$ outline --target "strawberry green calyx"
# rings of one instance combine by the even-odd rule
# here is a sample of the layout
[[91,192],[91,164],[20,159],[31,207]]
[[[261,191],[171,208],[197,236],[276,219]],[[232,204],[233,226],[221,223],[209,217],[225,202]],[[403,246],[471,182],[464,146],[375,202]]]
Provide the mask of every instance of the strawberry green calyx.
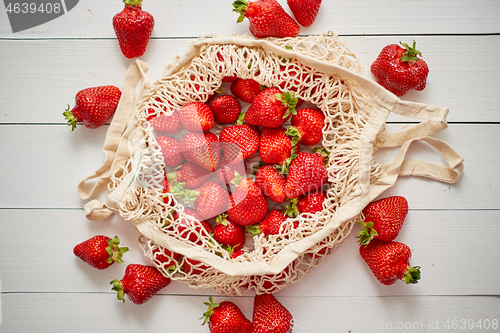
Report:
[[406,269],[404,276],[403,275],[402,280],[408,284],[415,284],[417,283],[421,276],[420,269],[421,268],[420,266],[416,266],[414,267],[408,266]]
[[245,231],[249,233],[253,236],[259,235],[261,232],[260,228],[259,227],[259,223],[255,223],[257,224],[250,225],[245,227]]
[[320,155],[324,158],[325,164],[327,167],[328,165],[329,159],[329,155],[330,153],[323,147],[317,147],[313,149],[313,153],[319,154]]
[[223,213],[223,214],[218,215],[216,219],[216,223],[219,224],[223,224],[221,225],[227,226],[228,224],[227,220],[226,218],[228,217],[227,213]]
[[238,187],[238,186],[240,182],[243,178],[242,174],[241,176],[235,169],[234,174],[235,178],[229,182],[231,183],[231,184],[237,187]]
[[378,235],[378,234],[375,229],[373,229],[374,222],[366,222],[362,221],[358,223],[363,229],[358,232],[359,235],[355,237],[358,238],[358,243],[361,245],[367,246],[374,237]]
[[293,92],[287,93],[289,92],[285,93],[281,93],[283,94],[277,93],[275,95],[276,99],[282,102],[286,105],[288,106],[288,108],[283,117],[283,119],[287,118],[291,114],[296,115],[297,113],[296,108],[295,110],[296,105],[297,107],[298,99]]
[[296,149],[296,147],[293,147],[291,151],[291,156],[286,159],[283,164],[279,165],[280,164],[276,164],[273,166],[276,171],[280,174],[283,175],[287,175],[289,170],[289,167],[293,161],[298,155],[295,153]]
[[123,0],[123,3],[128,6],[141,6],[143,1],[144,0]]
[[238,117],[236,121],[236,124],[239,125],[243,125],[245,121],[244,122],[245,118],[246,112],[241,112]]
[[405,43],[399,43],[407,50],[405,51],[400,59],[403,62],[407,62],[410,66],[415,62],[419,61],[419,59],[416,55],[422,56],[422,54],[420,51],[416,50],[416,43],[414,40],[413,43],[412,47]]
[[242,23],[245,17],[245,13],[249,3],[247,1],[241,0],[237,0],[233,2],[233,11],[240,14],[240,15],[237,20],[237,23]]
[[297,208],[298,198],[292,198],[291,200],[290,198],[290,202],[286,207],[285,214],[290,217],[293,218],[299,215],[300,213]]
[[204,302],[205,305],[208,306],[208,309],[203,315],[200,319],[201,320],[203,320],[202,326],[208,323],[211,316],[216,308],[220,306],[220,303],[215,303],[214,304],[213,299],[210,295],[209,300],[209,302]]
[[117,292],[117,296],[118,300],[122,300],[123,303],[125,303],[125,297],[124,299],[125,294],[122,282],[116,279],[113,279],[110,283],[112,286],[112,290]]
[[301,136],[301,135],[297,128],[293,126],[291,126],[286,130],[285,134],[290,137],[292,138],[291,144],[294,146],[300,142]]
[[112,263],[113,261],[119,263],[123,263],[122,257],[125,252],[129,251],[129,247],[119,247],[120,241],[119,239],[116,235],[112,240],[111,237],[108,241],[108,247],[106,247],[106,251],[108,252],[109,256],[108,260],[107,258],[107,263]]
[[72,127],[72,130],[73,132],[76,127],[76,126],[79,121],[75,115],[70,111],[70,107],[69,104],[67,108],[63,113],[68,123],[68,125]]

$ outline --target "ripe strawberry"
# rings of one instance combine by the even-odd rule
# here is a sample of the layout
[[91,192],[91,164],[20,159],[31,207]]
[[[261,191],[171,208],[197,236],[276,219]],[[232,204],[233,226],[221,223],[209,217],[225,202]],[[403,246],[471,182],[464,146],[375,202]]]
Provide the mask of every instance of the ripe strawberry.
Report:
[[254,300],[253,315],[253,333],[287,333],[292,332],[292,320],[293,318],[291,314],[272,294],[261,294],[255,296]]
[[262,161],[266,163],[282,165],[289,161],[287,160],[300,152],[298,141],[293,142],[292,138],[286,135],[286,129],[281,126],[276,128],[272,128],[264,127],[261,132],[259,150],[259,154]]
[[177,168],[171,173],[167,174],[167,179],[171,182],[179,182],[184,183],[184,187],[187,189],[194,189],[198,187],[206,180],[213,175],[207,170],[195,164],[189,162],[185,162],[178,168]]
[[246,167],[244,161],[240,160],[234,161],[229,161],[233,163],[227,163],[225,157],[221,159],[219,167],[216,171],[217,177],[221,184],[229,185],[237,177],[246,175]]
[[363,227],[363,230],[359,231],[359,244],[366,245],[373,239],[378,239],[384,241],[391,241],[395,239],[399,233],[408,212],[408,202],[403,196],[391,196],[373,202],[367,205],[363,211],[365,220],[359,224]]
[[121,92],[116,86],[98,86],[84,89],[78,92],[75,97],[75,107],[70,111],[69,106],[63,114],[68,122],[68,125],[72,127],[72,131],[76,128],[76,124],[81,122],[85,127],[95,129],[105,124],[116,110],[121,96]]
[[297,22],[301,25],[305,27],[311,26],[314,22],[319,11],[322,0],[287,0],[287,3]]
[[229,197],[227,190],[214,180],[208,180],[204,183],[197,189],[198,195],[194,202],[195,208],[198,214],[203,218],[207,219],[218,216],[223,213],[228,209]]
[[177,267],[177,262],[181,254],[173,252],[165,248],[163,248],[163,252],[158,248],[156,248],[152,250],[152,253],[156,260],[160,262],[163,266],[167,272],[171,273],[175,271]]
[[326,195],[323,191],[318,189],[302,195],[297,198],[290,199],[290,203],[287,207],[287,211],[286,212],[290,217],[294,217],[302,213],[308,213],[313,214],[323,210],[323,203],[326,199]]
[[287,221],[287,217],[283,211],[274,209],[269,212],[268,216],[264,219],[257,225],[252,226],[248,227],[248,231],[254,235],[260,233],[264,234],[266,236],[279,234],[281,228],[283,224]]
[[255,183],[261,190],[265,196],[274,201],[280,203],[284,202],[287,198],[285,192],[285,187],[286,177],[278,172],[272,165],[264,165],[258,169],[255,179]]
[[142,0],[123,0],[125,5],[124,9],[113,17],[113,27],[115,32],[122,52],[125,57],[129,59],[142,56],[145,52],[155,24],[153,16],[142,9]]
[[199,275],[210,268],[210,266],[206,265],[199,261],[185,257],[182,266],[182,270],[185,274],[194,275]]
[[188,162],[196,164],[209,171],[213,172],[218,168],[221,156],[221,149],[218,137],[214,134],[210,132],[198,133],[200,132],[190,132],[185,134],[181,140],[180,147],[183,156]]
[[321,110],[308,108],[304,108],[297,110],[296,114],[292,116],[291,121],[292,126],[287,129],[287,135],[292,137],[297,136],[301,144],[308,145],[314,145],[318,144],[323,137],[323,131],[325,116]]
[[326,183],[328,179],[328,175],[323,156],[317,153],[310,153],[302,152],[293,160],[289,168],[287,181],[285,187],[285,192],[288,198],[294,198],[314,190],[320,189],[322,185]]
[[213,112],[215,120],[218,124],[231,124],[237,121],[239,116],[241,112],[241,106],[238,100],[234,96],[228,95],[221,95],[216,98],[210,103],[210,107]]
[[122,257],[124,253],[130,250],[126,247],[120,247],[118,246],[120,242],[117,236],[112,239],[109,237],[102,235],[97,235],[75,246],[73,252],[75,255],[93,267],[101,270],[111,266],[114,262],[123,263]]
[[371,66],[371,71],[379,84],[397,96],[402,96],[408,91],[412,89],[419,91],[423,90],[426,86],[426,81],[429,71],[429,69],[425,61],[417,56],[422,56],[421,52],[415,49],[416,45],[415,40],[412,47],[405,43],[400,43],[404,48],[396,44],[392,44],[384,47],[377,58]]
[[232,251],[238,251],[244,246],[245,242],[245,229],[240,225],[234,222],[226,216],[228,214],[222,214],[217,217],[216,221],[217,225],[213,229],[213,236],[215,240],[225,247],[231,247]]
[[244,102],[248,103],[252,103],[254,99],[261,91],[261,85],[256,81],[252,79],[245,79],[239,78],[231,84],[230,89],[232,94]]
[[266,215],[268,206],[266,199],[257,185],[249,178],[244,178],[239,181],[237,188],[230,196],[230,203],[227,212],[229,218],[236,223],[246,226],[260,222]]
[[[202,219],[194,209],[186,207],[184,210],[184,214],[194,217],[194,220],[186,218],[180,218],[177,212],[173,214],[173,218],[177,225],[177,232],[179,236],[193,243],[198,243],[201,237],[205,237],[212,232],[212,228],[208,222]],[[173,228],[171,226],[166,229]]]
[[165,136],[161,135],[156,138],[157,142],[161,149],[164,158],[164,162],[166,166],[175,167],[180,166],[185,159],[182,153],[181,146],[181,141]]
[[367,264],[377,279],[384,285],[391,285],[399,279],[404,281],[408,284],[412,284],[417,283],[420,278],[420,266],[410,267],[409,262],[411,255],[411,250],[407,245],[397,242],[385,242],[378,240],[372,240],[367,246],[360,246],[359,251],[362,258]]
[[237,0],[233,3],[234,11],[240,14],[240,15],[237,21],[239,23],[243,21],[245,17],[249,19],[250,22],[249,27],[250,32],[257,38],[276,37],[280,38],[289,37],[295,37],[299,32],[300,28],[296,22],[286,12],[276,0],[258,0],[253,2],[249,2],[242,0]]
[[233,303],[228,301],[224,301],[220,303],[213,303],[213,298],[209,296],[209,302],[203,303],[208,306],[208,311],[204,313],[202,319],[204,320],[203,325],[207,323],[209,324],[209,329],[211,333],[252,333],[252,325],[237,306]]
[[138,264],[129,264],[126,269],[122,280],[115,279],[110,282],[113,290],[117,292],[117,298],[125,303],[124,295],[126,294],[131,301],[136,304],[142,304],[149,300],[160,290],[170,284],[171,280],[163,275],[161,273],[156,267]]
[[174,133],[180,130],[181,124],[179,119],[179,115],[178,111],[174,111],[171,115],[160,115],[149,120],[150,125],[155,129],[161,132],[168,133]]
[[184,128],[190,131],[197,131],[197,132],[210,130],[214,125],[214,115],[212,111],[208,105],[204,103],[200,102],[191,102],[184,106],[179,110],[179,117],[180,121]]
[[254,99],[251,105],[248,109],[245,115],[245,122],[251,125],[267,127],[273,128],[280,127],[291,115],[296,113],[295,107],[297,103],[297,99],[294,95],[294,93],[283,93],[278,89],[274,87],[266,88],[259,93]]
[[219,137],[226,162],[231,163],[240,163],[244,160],[254,155],[257,151],[259,147],[260,137],[258,128],[254,126],[246,124],[239,125],[235,125],[226,127],[220,132]]

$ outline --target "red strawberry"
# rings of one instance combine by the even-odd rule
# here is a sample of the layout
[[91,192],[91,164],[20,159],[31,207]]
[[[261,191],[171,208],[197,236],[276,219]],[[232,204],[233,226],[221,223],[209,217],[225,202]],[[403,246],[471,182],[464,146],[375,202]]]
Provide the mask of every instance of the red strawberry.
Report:
[[129,59],[142,56],[145,52],[154,27],[154,19],[152,15],[142,9],[142,0],[123,0],[125,5],[124,9],[113,17],[113,27],[115,32],[122,52],[125,57]]
[[122,255],[129,250],[127,247],[120,247],[118,246],[120,242],[117,236],[112,239],[109,237],[102,235],[97,235],[75,246],[73,252],[75,255],[93,267],[101,270],[111,266],[114,262],[123,263]]
[[166,166],[175,167],[181,165],[184,160],[184,156],[181,152],[181,141],[166,136],[160,135],[156,139],[161,149],[164,158],[164,162]]
[[274,209],[269,212],[268,216],[264,219],[257,225],[248,227],[248,230],[253,234],[261,233],[266,236],[279,234],[282,226],[287,221],[287,217],[284,212],[280,210]]
[[184,106],[179,110],[179,117],[180,121],[184,128],[190,131],[207,131],[211,129],[214,125],[214,115],[212,111],[208,105],[202,102],[191,102]]
[[195,164],[188,162],[184,162],[180,167],[176,169],[172,172],[166,175],[170,182],[180,182],[184,183],[184,187],[188,189],[194,189],[198,187],[206,180],[213,175],[207,170]]
[[151,126],[155,129],[162,132],[169,133],[174,133],[180,130],[181,126],[178,111],[174,111],[171,115],[160,115],[149,120]]
[[255,296],[254,300],[253,315],[253,333],[287,333],[292,332],[292,320],[293,318],[291,314],[272,294],[261,294]]
[[210,104],[210,107],[213,112],[215,120],[218,124],[231,124],[237,121],[239,116],[241,112],[241,106],[238,100],[234,96],[228,95],[221,95],[213,100]]
[[217,217],[216,221],[217,225],[213,229],[213,236],[215,240],[225,247],[231,247],[232,251],[238,251],[244,246],[245,242],[245,229],[240,225],[234,222],[226,216],[228,214],[222,214]]
[[213,298],[209,296],[209,302],[203,303],[208,306],[208,311],[204,313],[202,319],[204,319],[203,326],[207,323],[209,324],[209,329],[211,333],[252,333],[252,325],[248,319],[243,314],[239,308],[233,303],[228,301],[224,301],[220,303],[213,303]]
[[250,32],[257,38],[276,37],[280,38],[287,37],[295,37],[299,32],[300,28],[296,22],[290,17],[279,3],[275,0],[258,0],[253,2],[249,2],[242,0],[237,0],[233,3],[234,11],[240,14],[240,15],[237,21],[239,23],[243,21],[245,17],[249,19],[250,22],[249,27]]
[[201,217],[206,219],[210,218],[215,217],[227,211],[229,200],[229,195],[226,189],[220,186],[220,184],[213,180],[208,180],[200,186],[197,190],[198,194],[194,202],[195,208],[197,212]]
[[283,93],[277,88],[272,87],[270,88],[266,88],[257,95],[248,109],[245,115],[245,122],[251,125],[253,125],[273,128],[280,127],[292,114],[296,113],[295,107],[297,103],[297,99],[294,95],[294,93]]
[[287,213],[290,217],[294,217],[302,213],[308,213],[313,214],[323,210],[323,203],[326,199],[326,194],[321,190],[316,190],[302,195],[297,198],[290,199],[290,203],[287,207]]
[[266,215],[268,206],[266,199],[257,185],[249,178],[244,178],[239,181],[237,189],[230,195],[230,203],[227,212],[229,218],[236,223],[246,226],[260,222]]
[[365,245],[369,243],[373,239],[378,239],[384,241],[391,241],[395,239],[399,233],[408,212],[408,202],[403,196],[391,196],[373,202],[367,205],[363,211],[365,220],[359,224],[363,227],[363,230],[359,231],[359,243]]
[[219,137],[226,162],[231,163],[240,163],[244,160],[254,155],[258,151],[260,138],[258,128],[247,124],[243,124],[239,125],[235,125],[226,127],[220,132]]
[[324,157],[317,153],[310,153],[302,152],[293,160],[289,168],[287,181],[285,187],[285,192],[288,198],[294,198],[314,190],[320,189],[322,185],[326,183],[328,179],[327,171],[324,160]]
[[402,96],[408,91],[412,89],[420,91],[426,87],[426,81],[429,71],[429,69],[425,61],[417,56],[422,56],[421,52],[415,49],[416,45],[415,40],[412,47],[405,43],[400,43],[404,48],[396,44],[392,44],[384,47],[377,58],[371,66],[371,71],[379,84],[397,96]]
[[190,219],[186,218],[180,218],[178,213],[174,213],[173,216],[174,221],[178,224],[177,229],[179,236],[183,238],[188,240],[193,243],[197,243],[200,241],[200,237],[206,237],[212,230],[210,224],[199,216],[195,210],[186,207],[184,210],[184,214],[194,217],[195,220]]
[[182,271],[186,274],[195,275],[199,275],[210,268],[210,267],[206,265],[199,261],[185,257],[183,263],[182,267]]
[[170,284],[171,280],[161,274],[156,267],[138,264],[129,264],[126,269],[124,277],[120,280],[112,280],[110,284],[113,286],[112,290],[117,291],[117,296],[119,300],[123,300],[125,303],[124,296],[126,293],[129,299],[136,304],[143,304],[155,295],[160,290]]
[[255,183],[261,190],[265,196],[274,201],[280,203],[284,202],[287,198],[285,192],[285,187],[286,177],[282,175],[271,165],[264,165],[258,169],[255,179]]
[[261,89],[261,85],[256,81],[252,79],[243,79],[239,78],[231,84],[230,90],[233,95],[240,99],[244,102],[248,103],[252,103],[255,97],[260,93]]
[[409,262],[411,255],[411,250],[407,245],[397,242],[385,242],[378,240],[372,240],[367,246],[360,246],[359,251],[362,258],[367,264],[377,279],[384,285],[391,285],[399,279],[404,281],[408,284],[412,284],[417,283],[420,278],[420,266],[410,267]]
[[219,167],[216,171],[217,177],[221,184],[229,185],[236,177],[246,175],[246,167],[244,161],[240,159],[236,161],[229,161],[233,163],[229,164],[226,160],[224,156],[221,160]]
[[105,124],[116,110],[121,96],[121,92],[116,86],[98,86],[84,89],[78,92],[75,97],[75,107],[70,111],[69,107],[63,114],[68,122],[68,125],[72,127],[72,131],[76,128],[76,124],[82,122],[85,127],[95,129]]
[[180,147],[183,157],[189,162],[200,166],[209,171],[214,171],[218,168],[221,156],[221,149],[218,137],[214,134],[210,132],[199,133],[195,132],[190,132],[185,134],[181,141]]
[[301,25],[305,27],[311,26],[314,22],[319,11],[322,0],[287,0],[287,3],[297,22]]
[[266,163],[283,165],[291,157],[295,157],[292,155],[300,153],[300,148],[298,142],[293,142],[292,138],[286,135],[287,130],[283,127],[271,128],[263,127],[261,134],[259,149],[259,154],[262,161]]
[[176,269],[176,264],[180,256],[180,254],[171,251],[165,248],[164,247],[161,251],[158,247],[151,251],[155,259],[161,263],[167,272],[171,273],[175,271]]
[[323,137],[323,131],[325,116],[321,110],[306,108],[298,109],[296,114],[292,116],[291,121],[292,126],[287,129],[287,135],[292,136],[297,136],[301,144],[308,145],[314,145],[318,144]]

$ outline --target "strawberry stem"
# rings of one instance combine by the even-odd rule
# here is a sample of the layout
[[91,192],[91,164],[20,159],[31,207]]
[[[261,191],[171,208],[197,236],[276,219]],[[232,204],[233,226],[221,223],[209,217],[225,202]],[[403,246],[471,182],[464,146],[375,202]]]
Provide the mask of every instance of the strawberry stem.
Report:
[[259,223],[258,223],[248,226],[245,227],[245,231],[249,233],[253,236],[255,236],[261,233],[261,231],[259,227]]
[[78,120],[76,116],[70,111],[70,107],[68,104],[68,107],[63,113],[68,123],[68,125],[72,127],[72,132],[75,129],[78,122]]
[[416,55],[422,56],[422,54],[420,51],[416,50],[416,43],[417,42],[413,41],[413,45],[411,48],[408,44],[399,42],[406,50],[400,59],[403,62],[408,62],[410,66],[412,63],[419,61],[419,59]]
[[299,215],[300,213],[298,210],[297,206],[296,206],[298,202],[298,198],[293,198],[289,200],[291,201],[290,202],[286,207],[285,214],[290,217],[293,218]]
[[123,2],[125,5],[132,6],[141,6],[143,1],[144,0],[123,0]]
[[213,314],[215,308],[219,307],[220,303],[215,303],[214,304],[213,299],[210,295],[209,300],[209,302],[204,302],[204,304],[208,306],[208,309],[203,315],[200,319],[201,320],[203,320],[202,326],[208,323],[211,315]]
[[295,108],[298,102],[298,98],[296,97],[295,96],[294,92],[289,92],[291,93],[286,92],[288,93],[281,93],[283,94],[277,93],[275,95],[276,99],[282,102],[286,105],[288,106],[288,108],[283,117],[283,119],[287,118],[290,114],[294,114],[293,115],[297,114],[297,112]]
[[109,256],[108,260],[107,258],[107,263],[112,263],[113,261],[119,263],[123,263],[122,257],[125,252],[129,251],[129,247],[119,247],[120,242],[119,238],[116,236],[112,239],[108,239],[108,247],[106,247],[106,251],[108,252]]
[[300,142],[301,136],[301,135],[299,131],[296,127],[292,126],[291,126],[286,130],[285,134],[290,137],[291,137],[291,145],[294,146]]
[[237,125],[241,125],[244,124],[244,120],[245,118],[246,112],[241,112],[238,117],[236,123]]
[[237,0],[233,2],[233,11],[240,14],[240,15],[237,20],[237,23],[241,23],[244,20],[245,16],[245,12],[247,8],[249,3],[247,1],[241,0]]
[[358,243],[361,245],[367,246],[374,237],[378,235],[378,234],[375,229],[373,229],[374,222],[366,222],[362,221],[358,223],[363,229],[358,232],[359,235],[355,237],[358,238]]
[[123,289],[123,285],[122,282],[116,279],[114,279],[109,283],[113,286],[111,290],[116,291],[117,293],[117,297],[118,299],[123,301],[124,304],[125,300],[124,297],[125,293]]
[[422,267],[418,266],[412,267],[408,266],[402,279],[404,281],[408,284],[416,284],[420,278],[421,277],[420,268]]

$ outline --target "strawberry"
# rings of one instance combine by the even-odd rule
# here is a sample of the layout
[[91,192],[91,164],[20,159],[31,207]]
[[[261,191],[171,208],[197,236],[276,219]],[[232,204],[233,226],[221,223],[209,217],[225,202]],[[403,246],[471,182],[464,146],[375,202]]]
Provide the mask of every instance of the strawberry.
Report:
[[149,300],[160,290],[170,284],[171,280],[163,275],[161,273],[156,267],[138,264],[129,264],[126,269],[122,280],[115,279],[110,282],[113,290],[117,292],[117,298],[125,303],[124,295],[126,294],[131,301],[136,304],[142,304]]
[[149,120],[150,125],[155,129],[161,132],[168,133],[174,133],[180,130],[181,124],[179,119],[179,115],[178,111],[174,111],[171,115],[160,115]]
[[152,253],[156,260],[160,262],[163,266],[167,272],[172,273],[176,270],[176,264],[181,254],[173,252],[165,248],[163,248],[163,252],[158,248],[156,248],[152,250]]
[[232,94],[244,102],[248,103],[252,103],[254,99],[261,91],[261,85],[256,81],[252,79],[245,79],[239,78],[231,84],[230,89]]
[[258,186],[249,178],[243,178],[238,183],[237,188],[230,196],[230,203],[227,212],[229,218],[236,223],[246,226],[260,222],[266,215],[268,206],[265,198]]
[[68,122],[68,125],[72,127],[72,131],[76,128],[76,124],[81,122],[85,127],[94,129],[104,125],[110,118],[117,108],[121,96],[121,92],[116,86],[98,86],[84,89],[78,92],[75,97],[75,107],[70,111],[69,105],[63,114]]
[[246,168],[245,164],[241,159],[238,161],[233,161],[229,164],[223,157],[221,160],[219,167],[216,171],[217,178],[221,184],[229,185],[237,177],[246,175]]
[[155,24],[153,16],[142,9],[142,0],[123,0],[125,5],[124,9],[113,17],[113,27],[119,43],[121,51],[126,58],[130,59],[142,56],[145,52]]
[[324,157],[317,153],[310,153],[302,152],[294,159],[289,167],[287,181],[285,187],[285,192],[288,198],[294,198],[314,190],[320,189],[322,185],[326,183],[328,179],[327,169],[326,169]]
[[216,221],[217,225],[213,229],[213,236],[215,240],[225,247],[231,247],[232,251],[237,251],[241,249],[245,243],[245,229],[240,225],[234,222],[226,216],[228,214],[222,214],[217,217]]
[[323,210],[323,203],[326,199],[326,195],[323,191],[318,189],[302,195],[296,198],[290,199],[290,203],[287,207],[287,213],[290,217],[294,217],[302,213],[308,213],[313,214]]
[[210,224],[206,221],[202,219],[194,209],[186,207],[184,210],[184,214],[194,217],[195,220],[190,219],[186,218],[180,218],[177,212],[173,214],[174,221],[178,224],[177,229],[179,236],[193,243],[198,243],[200,240],[200,236],[207,236],[212,230]]
[[288,128],[286,134],[289,136],[294,137],[295,136],[299,138],[300,143],[307,145],[314,145],[318,144],[323,137],[323,130],[325,118],[324,114],[321,110],[308,108],[303,108],[298,110],[296,114],[292,116],[291,121],[292,126]]
[[220,132],[219,137],[226,162],[231,163],[235,162],[239,163],[244,160],[254,155],[257,151],[259,147],[260,137],[258,128],[254,126],[246,124],[242,124],[240,125],[235,125],[226,127]]
[[266,88],[257,95],[248,109],[245,116],[246,123],[253,125],[273,128],[280,127],[292,114],[296,113],[295,107],[297,103],[297,99],[294,95],[294,93],[283,93],[278,89],[274,87]]
[[276,37],[280,38],[287,37],[295,37],[299,32],[300,28],[290,15],[288,15],[281,5],[275,0],[258,0],[253,2],[249,2],[242,0],[236,0],[233,4],[233,11],[239,13],[240,15],[237,21],[239,23],[243,21],[245,17],[249,19],[250,22],[249,27],[250,32],[257,38]]
[[311,26],[314,22],[317,16],[322,0],[287,0],[287,3],[296,21],[302,26],[307,27]]
[[237,306],[233,303],[228,301],[224,301],[220,303],[214,303],[212,297],[209,297],[209,302],[203,303],[208,306],[208,310],[203,315],[203,325],[208,323],[210,332],[213,333],[252,333],[252,325]]
[[274,201],[280,203],[284,202],[287,198],[285,193],[285,189],[286,177],[278,172],[272,165],[264,165],[259,168],[256,174],[255,181],[256,184],[261,190],[265,196]]
[[261,294],[255,296],[254,300],[253,315],[253,333],[287,333],[292,332],[292,322],[293,318],[290,312],[271,294]]
[[202,102],[191,102],[184,106],[179,110],[179,117],[180,121],[184,128],[190,131],[207,131],[214,127],[214,115],[212,111],[208,105]]
[[195,275],[199,275],[210,268],[210,267],[206,265],[199,261],[185,257],[182,266],[182,271],[186,274]]
[[297,140],[293,141],[292,138],[286,135],[286,129],[281,126],[276,128],[272,128],[264,127],[261,132],[259,150],[259,154],[262,161],[266,163],[282,165],[289,162],[288,158],[293,158],[301,151]]
[[93,267],[101,270],[107,268],[113,264],[114,262],[123,263],[122,257],[124,253],[130,250],[126,247],[120,247],[118,246],[120,242],[117,236],[112,239],[109,237],[102,235],[97,235],[75,246],[73,252],[75,255]]
[[167,174],[167,179],[171,182],[179,182],[184,183],[184,187],[188,189],[194,189],[198,187],[206,180],[213,175],[207,170],[195,164],[188,162],[184,162],[181,166],[177,168],[171,173]]
[[199,193],[194,202],[195,208],[197,212],[201,217],[206,219],[218,216],[226,211],[228,207],[229,197],[227,190],[214,180],[207,180],[195,191]]
[[174,167],[178,167],[183,162],[185,158],[181,152],[181,141],[162,135],[161,135],[156,138],[157,142],[161,149],[164,158],[164,162],[166,166]]
[[367,246],[360,246],[359,251],[362,258],[367,264],[377,279],[384,285],[390,285],[394,283],[399,279],[404,281],[408,284],[412,284],[417,283],[420,278],[420,266],[410,267],[409,262],[411,255],[411,251],[409,247],[403,243],[391,241],[389,242],[385,242],[378,240],[372,240]]
[[209,171],[213,172],[218,168],[221,156],[221,149],[218,137],[214,134],[210,132],[198,133],[200,132],[190,132],[185,134],[181,140],[180,147],[183,156],[188,162],[196,164]]
[[373,239],[378,239],[384,241],[391,241],[395,239],[399,233],[408,212],[408,202],[403,196],[392,196],[372,202],[363,209],[364,221],[359,223],[363,228],[363,230],[359,231],[359,244],[366,245]]
[[241,106],[237,98],[231,95],[221,95],[210,102],[210,107],[213,112],[215,120],[218,124],[231,124],[237,121],[239,116],[241,112]]
[[370,68],[378,83],[397,96],[402,96],[408,91],[412,89],[419,91],[423,90],[426,86],[426,81],[429,71],[427,64],[421,57],[421,52],[415,49],[416,45],[415,40],[412,47],[405,43],[401,43],[402,47],[396,44],[391,44],[384,47]]
[[282,226],[287,220],[287,217],[283,211],[274,209],[269,212],[268,216],[264,219],[257,225],[252,226],[248,227],[248,231],[254,235],[260,233],[264,234],[266,236],[279,234]]

